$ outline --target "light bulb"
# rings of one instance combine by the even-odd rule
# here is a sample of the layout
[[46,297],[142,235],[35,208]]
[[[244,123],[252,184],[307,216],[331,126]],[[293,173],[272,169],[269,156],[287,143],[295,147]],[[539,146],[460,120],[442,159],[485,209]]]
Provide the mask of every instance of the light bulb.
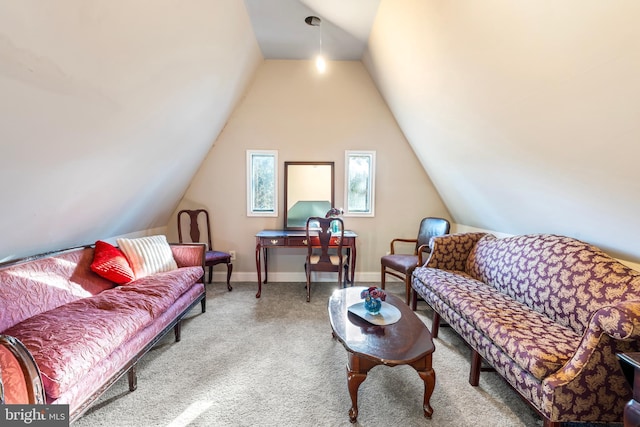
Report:
[[324,73],[326,69],[326,63],[322,55],[318,55],[316,59],[316,67],[319,73]]

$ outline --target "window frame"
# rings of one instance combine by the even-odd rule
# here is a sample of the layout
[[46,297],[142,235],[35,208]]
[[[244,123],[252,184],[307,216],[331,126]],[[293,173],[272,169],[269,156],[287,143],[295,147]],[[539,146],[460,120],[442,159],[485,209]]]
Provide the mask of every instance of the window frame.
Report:
[[[247,216],[252,217],[278,217],[278,207],[279,203],[278,196],[278,150],[246,150],[246,157],[247,201]],[[259,156],[260,157],[272,157],[273,161],[274,180],[272,190],[274,203],[273,210],[266,211],[256,210],[254,204],[256,193],[255,189],[253,186],[254,164],[254,158]]]
[[[375,217],[375,185],[376,163],[376,151],[368,150],[345,150],[345,176],[344,199],[344,216],[363,217]],[[350,170],[350,159],[354,157],[369,157],[368,196],[370,201],[368,210],[364,211],[351,211],[349,202]]]

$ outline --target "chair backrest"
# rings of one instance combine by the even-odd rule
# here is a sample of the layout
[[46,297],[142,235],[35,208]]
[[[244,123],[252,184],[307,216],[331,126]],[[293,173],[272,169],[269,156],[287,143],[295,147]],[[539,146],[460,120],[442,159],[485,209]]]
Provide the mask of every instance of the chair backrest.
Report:
[[201,235],[198,218],[202,213],[204,215],[206,228],[205,232],[207,238],[206,242],[208,245],[207,250],[211,250],[212,246],[210,223],[208,212],[204,209],[199,209],[195,210],[182,210],[178,212],[177,219],[178,233],[179,243],[183,243],[183,231],[182,233],[183,223],[180,218],[186,215],[189,219],[189,236],[191,240],[190,243],[206,243],[201,240]]
[[431,237],[444,235],[449,233],[450,229],[450,225],[449,221],[443,218],[431,217],[426,217],[421,220],[415,251],[417,252],[419,247],[423,245],[428,245]]
[[[314,248],[320,248],[319,261],[313,265],[316,267],[324,265],[328,268],[332,266],[337,267],[342,265],[343,257],[344,224],[341,218],[309,217],[306,222],[306,239],[308,250],[307,258],[311,257]],[[332,237],[332,233],[331,226],[334,221],[337,221],[339,225],[339,232],[338,236],[334,236],[334,242],[337,243],[337,254],[339,258],[339,263],[333,264],[331,260],[331,254],[329,253]],[[312,232],[317,228],[317,240]]]

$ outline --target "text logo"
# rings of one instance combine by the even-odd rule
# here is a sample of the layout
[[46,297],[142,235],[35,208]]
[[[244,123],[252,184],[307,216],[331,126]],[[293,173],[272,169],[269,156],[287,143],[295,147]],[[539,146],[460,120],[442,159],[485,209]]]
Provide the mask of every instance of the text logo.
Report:
[[0,408],[0,425],[5,426],[59,427],[69,427],[69,405],[2,405]]

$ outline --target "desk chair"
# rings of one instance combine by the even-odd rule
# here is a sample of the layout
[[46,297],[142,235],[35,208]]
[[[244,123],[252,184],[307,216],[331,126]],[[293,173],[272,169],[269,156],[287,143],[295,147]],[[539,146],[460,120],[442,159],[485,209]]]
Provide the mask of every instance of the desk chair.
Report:
[[183,210],[179,211],[177,217],[179,242],[183,244],[182,225],[181,216],[185,215],[189,217],[190,230],[189,234],[191,241],[195,243],[200,242],[200,230],[198,222],[199,215],[203,214],[205,218],[207,241],[208,245],[205,254],[205,267],[209,267],[209,279],[208,283],[212,283],[213,266],[224,263],[227,267],[227,289],[231,291],[230,279],[233,268],[231,261],[231,254],[226,252],[216,251],[212,249],[211,229],[208,212],[204,209],[198,209],[196,210]]
[[[428,217],[421,220],[418,236],[416,239],[409,239],[397,238],[392,240],[390,244],[390,254],[385,256],[381,257],[381,288],[385,290],[385,282],[387,273],[404,281],[406,289],[406,302],[409,306],[411,293],[411,276],[414,269],[418,266],[419,256],[419,252],[430,252],[429,243],[431,237],[444,235],[449,233],[450,228],[450,224],[446,219],[440,218]],[[405,243],[415,243],[413,254],[397,254],[395,248],[395,244],[400,242]]]
[[[341,218],[333,218],[311,217],[306,220],[306,242],[308,250],[305,265],[307,298],[307,302],[310,302],[311,271],[338,272],[338,282],[342,287],[346,287],[346,279],[348,276],[348,258],[343,254],[344,224]],[[340,227],[340,231],[332,236],[331,225],[333,221],[337,221]],[[330,254],[330,244],[336,247],[335,254]],[[317,233],[317,237],[311,233],[318,227]],[[316,253],[318,249],[320,252]]]

